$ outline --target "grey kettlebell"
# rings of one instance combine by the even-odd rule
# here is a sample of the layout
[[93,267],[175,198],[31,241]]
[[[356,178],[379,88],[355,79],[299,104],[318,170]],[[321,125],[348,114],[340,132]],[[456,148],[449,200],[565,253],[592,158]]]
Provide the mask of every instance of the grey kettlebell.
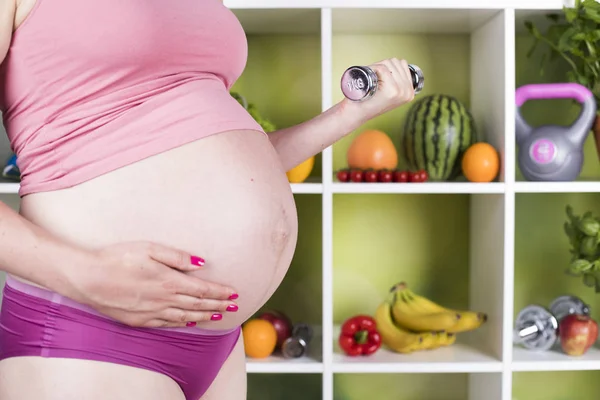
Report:
[[[584,160],[583,149],[584,143],[590,131],[596,115],[596,102],[592,92],[584,86],[576,83],[553,83],[551,84],[530,84],[519,87],[516,91],[516,140],[519,147],[518,163],[525,179],[529,181],[574,181],[581,172]],[[572,98],[582,104],[582,110],[576,121],[569,126],[546,125],[533,128],[524,121],[519,110],[526,101],[536,99],[557,99],[560,98]]]

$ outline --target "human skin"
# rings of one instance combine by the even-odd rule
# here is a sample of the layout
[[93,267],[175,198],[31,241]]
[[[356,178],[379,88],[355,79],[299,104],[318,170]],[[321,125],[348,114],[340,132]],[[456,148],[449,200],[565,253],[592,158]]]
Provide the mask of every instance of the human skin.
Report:
[[[414,95],[407,62],[389,58],[371,65],[381,78],[378,93],[366,103],[354,103],[344,100],[306,122],[265,135],[254,131],[231,131],[219,133],[132,164],[68,189],[29,195],[22,199],[19,219],[29,222],[67,246],[80,249],[103,248],[130,242],[149,242],[203,256],[207,262],[202,269],[186,272],[190,276],[230,288],[239,294],[237,312],[223,312],[223,318],[217,321],[197,320],[197,327],[205,329],[226,329],[241,325],[267,301],[280,284],[289,267],[295,250],[298,223],[294,199],[285,172],[334,143],[372,118],[411,101]],[[150,371],[112,364],[81,360],[22,357],[0,361],[0,398],[4,400],[112,399],[183,400],[181,390],[170,378]],[[241,338],[203,399],[241,400],[246,398],[245,356]],[[0,9],[0,22],[10,20],[13,32],[27,16],[36,0],[20,0],[9,18]],[[71,274],[86,274],[86,255],[65,252],[64,257],[77,267]]]

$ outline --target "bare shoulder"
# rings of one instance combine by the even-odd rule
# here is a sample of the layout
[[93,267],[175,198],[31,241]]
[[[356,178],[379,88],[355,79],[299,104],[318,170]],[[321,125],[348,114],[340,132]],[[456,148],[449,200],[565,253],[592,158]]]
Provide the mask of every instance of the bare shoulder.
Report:
[[16,9],[17,0],[2,0],[0,3],[0,62],[2,62],[6,56],[9,46],[12,35],[13,30],[15,21]]

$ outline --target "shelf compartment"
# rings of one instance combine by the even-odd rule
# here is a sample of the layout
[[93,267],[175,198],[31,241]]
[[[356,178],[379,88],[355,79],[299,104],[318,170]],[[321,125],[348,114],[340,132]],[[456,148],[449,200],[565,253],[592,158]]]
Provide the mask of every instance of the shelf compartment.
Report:
[[318,399],[322,398],[322,376],[319,374],[287,374],[249,374],[247,380],[247,400],[277,400],[281,399],[292,400],[297,400]]
[[372,315],[393,284],[404,281],[417,293],[449,308],[480,311],[488,314],[488,321],[477,330],[459,334],[457,343],[447,348],[409,354],[398,354],[382,349],[375,357],[354,359],[346,357],[334,343],[334,370],[342,372],[392,371],[403,372],[414,370],[434,372],[469,372],[484,371],[497,372],[502,369],[503,272],[504,268],[504,195],[497,194],[335,194],[333,200],[333,306],[334,326],[340,325],[348,318],[357,314]]
[[540,399],[547,400],[597,400],[600,389],[600,371],[557,371],[555,372],[516,372],[512,373],[512,399],[517,400],[536,400]]
[[[527,56],[534,42],[533,37],[526,30],[524,25],[525,21],[532,21],[542,32],[546,32],[549,23],[545,15],[549,13],[557,13],[555,9],[544,9],[540,10],[515,10],[515,91],[518,87],[528,84],[568,82],[567,73],[570,69],[568,64],[561,59],[546,63],[544,67],[544,75],[540,73],[543,59],[548,53],[548,46],[541,42],[531,57]],[[518,159],[515,160],[515,180],[519,183],[527,183],[526,188],[533,188],[537,191],[553,191],[564,185],[566,189],[558,189],[565,192],[597,190],[600,183],[600,156],[597,151],[594,136],[590,133],[583,144],[584,164],[581,172],[574,182],[552,183],[548,182],[546,186],[536,183],[531,183],[526,181],[519,167]],[[520,110],[522,116],[531,127],[538,127],[544,125],[555,125],[568,126],[576,120],[581,110],[581,105],[569,99],[542,99],[538,100],[530,100],[523,104]],[[519,147],[515,140],[515,152],[517,158],[519,153]],[[513,99],[510,103],[515,104]]]
[[[321,55],[321,9],[271,9],[232,9],[245,30],[248,44],[248,59],[243,73],[231,90],[244,96],[247,102],[253,104],[262,117],[271,121],[276,129],[294,126],[312,118],[322,112]],[[315,155],[315,163],[309,178],[302,184],[320,184],[322,180],[322,153]],[[296,184],[292,189],[297,193],[320,193],[323,189],[319,186],[300,186]]]
[[[424,374],[417,371],[416,373],[396,374],[392,373],[372,374],[349,374],[339,373],[334,375],[334,398],[348,400],[361,400],[367,398],[371,400],[386,400],[390,399],[409,400],[501,400],[501,373],[470,373]],[[373,388],[387,388],[384,392]]]
[[[368,65],[383,59],[396,57],[417,65],[423,70],[425,78],[425,88],[414,100],[433,94],[444,94],[454,96],[467,107],[473,116],[479,138],[493,145],[498,152],[501,161],[497,181],[504,182],[505,129],[506,125],[505,102],[506,62],[504,48],[506,41],[505,28],[509,14],[503,10],[493,9],[390,9],[381,8],[361,9],[346,8],[332,10],[332,98],[335,103],[344,99],[340,87],[340,78],[348,67],[354,65]],[[407,114],[413,103],[402,106],[370,120],[332,146],[332,168],[334,172],[347,167],[347,151],[355,137],[365,130],[377,129],[389,134],[398,152],[398,169],[408,169],[400,142]],[[459,182],[447,182],[454,185]]]
[[[531,304],[535,304],[548,307],[555,298],[562,295],[571,295],[579,297],[590,306],[592,317],[598,321],[600,306],[600,299],[593,289],[584,284],[582,278],[569,276],[565,273],[571,258],[569,241],[564,231],[563,224],[568,221],[565,209],[567,205],[571,205],[575,214],[580,216],[589,210],[595,215],[600,215],[600,193],[568,193],[517,193],[515,197],[515,254],[514,277],[514,308],[511,314],[514,320],[521,309]],[[545,352],[535,352],[518,345],[513,345],[513,363],[511,367],[514,371],[551,371],[600,369],[600,350],[597,345],[581,357],[571,357],[563,353],[558,341],[553,348]]]

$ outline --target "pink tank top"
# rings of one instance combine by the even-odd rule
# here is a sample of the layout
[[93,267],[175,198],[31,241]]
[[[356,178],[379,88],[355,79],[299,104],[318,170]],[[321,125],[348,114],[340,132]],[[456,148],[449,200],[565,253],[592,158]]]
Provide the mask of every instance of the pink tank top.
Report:
[[37,0],[35,8],[14,34],[7,57],[0,67],[0,106],[11,147],[17,158],[22,180],[20,195],[69,187],[150,156],[218,132],[235,129],[263,130],[237,101],[230,95],[229,90],[245,68],[248,50],[245,33],[235,15],[218,0]]

